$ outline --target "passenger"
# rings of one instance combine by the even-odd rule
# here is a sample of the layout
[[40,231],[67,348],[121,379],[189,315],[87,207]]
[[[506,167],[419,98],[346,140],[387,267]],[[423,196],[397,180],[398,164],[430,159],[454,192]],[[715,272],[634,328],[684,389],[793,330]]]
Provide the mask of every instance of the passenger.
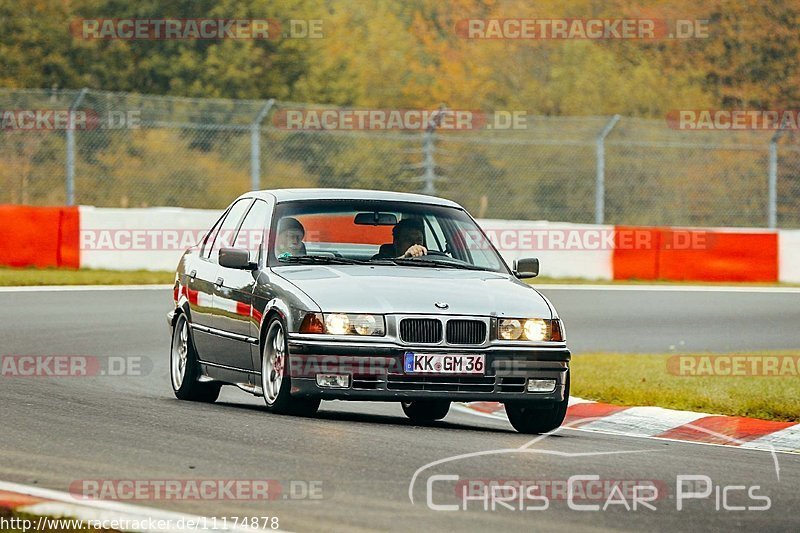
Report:
[[275,248],[275,253],[278,258],[284,257],[299,256],[306,255],[306,248],[303,239],[305,235],[305,230],[303,226],[297,219],[291,217],[287,217],[280,220],[278,227],[279,227]]

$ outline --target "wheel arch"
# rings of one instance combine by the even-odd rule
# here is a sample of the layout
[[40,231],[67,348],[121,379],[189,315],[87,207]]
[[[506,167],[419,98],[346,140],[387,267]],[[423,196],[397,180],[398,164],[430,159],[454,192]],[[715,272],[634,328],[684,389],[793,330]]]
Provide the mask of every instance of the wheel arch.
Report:
[[282,301],[278,299],[273,299],[266,304],[259,329],[259,350],[263,346],[266,338],[268,326],[273,317],[277,316],[283,321],[284,328],[288,328],[288,318],[290,311],[287,305]]
[[173,315],[171,325],[174,327],[179,315],[185,315],[191,325],[191,314],[189,302],[185,297],[182,297],[176,305]]

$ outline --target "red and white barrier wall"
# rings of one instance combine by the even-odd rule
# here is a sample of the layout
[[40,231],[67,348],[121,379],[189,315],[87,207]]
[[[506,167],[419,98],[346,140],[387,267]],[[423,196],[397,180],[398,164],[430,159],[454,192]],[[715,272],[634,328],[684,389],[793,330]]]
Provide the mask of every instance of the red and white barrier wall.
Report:
[[[617,236],[613,257],[614,279],[672,280],[773,282],[778,281],[793,281],[779,276],[779,247],[780,231],[715,228],[650,228],[617,226],[615,230]],[[634,232],[636,239],[650,244],[642,246],[624,245],[619,237]]]
[[780,230],[778,237],[778,264],[779,280],[785,282],[791,282],[800,283],[800,230]]
[[81,267],[92,269],[174,271],[184,250],[197,242],[221,215],[221,211],[213,210],[174,208],[100,208],[80,206],[81,229],[79,246],[81,255]]
[[554,223],[546,221],[525,221],[482,219],[478,221],[481,227],[509,265],[516,259],[524,257],[538,257],[540,262],[540,275],[555,278],[580,278],[602,280],[614,279],[613,266],[614,226],[606,225],[588,225],[564,223]]
[[75,207],[33,207],[14,205],[0,205],[0,265],[15,267],[60,267],[79,268],[81,259],[78,244],[80,225],[79,209]]
[[[541,275],[554,278],[580,278],[592,280],[623,280],[627,279],[699,281],[800,282],[800,230],[786,230],[604,226],[534,221],[484,220],[478,222],[509,264],[515,259],[531,256],[540,258]],[[19,267],[25,266],[167,271],[174,269],[183,250],[194,243],[219,216],[220,211],[173,208],[124,209],[85,207],[40,207],[0,205],[0,265]]]

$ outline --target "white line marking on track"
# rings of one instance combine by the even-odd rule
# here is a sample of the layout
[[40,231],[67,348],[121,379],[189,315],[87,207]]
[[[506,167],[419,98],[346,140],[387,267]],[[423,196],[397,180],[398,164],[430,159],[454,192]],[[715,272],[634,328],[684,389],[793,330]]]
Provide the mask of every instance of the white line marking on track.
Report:
[[174,285],[158,284],[152,285],[75,285],[53,286],[22,286],[0,287],[0,293],[9,292],[50,292],[54,291],[67,292],[96,291],[129,291],[162,290],[171,290]]
[[595,403],[597,402],[591,400],[587,400],[582,398],[571,396],[569,396],[568,404],[570,407],[578,404],[591,403]]
[[610,433],[603,431],[586,430],[580,427],[576,428],[572,427],[563,427],[562,429],[573,431],[612,436],[621,436],[626,437],[648,439],[658,441],[665,441],[683,444],[722,447],[728,449],[743,450],[761,452],[767,452],[773,455],[778,454],[799,455],[799,452],[792,451],[774,448],[768,445],[760,448],[752,447],[747,448],[745,447],[726,444],[704,442],[660,437],[618,433]]
[[794,425],[758,438],[754,440],[742,444],[741,447],[746,448],[755,448],[762,447],[766,445],[770,445],[784,449],[793,449],[795,452],[800,453],[800,425]]
[[[127,520],[147,523],[148,519],[168,521],[175,523],[182,519],[185,524],[189,519],[195,522],[202,521],[203,517],[113,501],[97,500],[82,500],[71,494],[53,490],[0,481],[0,491],[5,491],[37,497],[50,501],[14,508],[21,512],[51,516],[69,517],[86,521],[93,520]],[[206,529],[208,531],[223,531],[230,532],[251,531],[255,529],[229,526],[224,528]],[[145,533],[165,530],[142,528],[133,530]],[[205,523],[212,523],[209,519]]]
[[764,293],[795,294],[800,293],[800,287],[773,287],[751,286],[727,286],[705,285],[606,285],[600,284],[594,285],[574,284],[543,284],[539,285],[531,284],[538,290],[544,291],[551,290],[573,290],[596,291],[621,291],[688,292],[722,292],[745,293]]
[[[774,455],[775,453],[794,455],[800,455],[800,450],[781,449],[774,445],[782,442],[769,442],[767,437],[761,442],[754,441],[737,446],[725,444],[703,442],[651,436],[633,433],[627,433],[615,431],[607,431],[603,429],[584,429],[587,427],[571,427],[563,426],[554,432],[565,430],[620,437],[640,438],[684,444],[721,447],[729,449],[735,449],[762,452],[768,452]],[[500,413],[485,413],[471,409],[466,405],[458,403],[454,403],[452,409],[459,412],[483,418],[488,418],[497,421],[505,421],[507,417]],[[788,430],[780,430],[777,434]]]
[[[800,294],[800,287],[782,287],[689,285],[684,286],[678,285],[588,285],[578,284],[574,285],[566,284],[544,284],[533,286],[538,290],[573,290],[596,291],[643,291],[682,292],[715,292]],[[99,291],[118,290],[122,291],[143,290],[160,290],[171,289],[174,285],[160,284],[151,284],[147,285],[61,285],[39,286],[18,286],[0,287],[0,292],[26,292],[49,291]]]
[[475,416],[493,419],[494,420],[507,420],[504,412],[500,413],[488,413],[472,409],[466,405],[455,403],[450,407],[459,412]]
[[704,413],[700,413],[672,410],[649,406],[642,407],[631,407],[619,412],[611,414],[600,419],[587,424],[581,427],[588,431],[601,431],[609,433],[618,433],[626,435],[647,436],[654,436],[674,428],[688,424],[709,415]]

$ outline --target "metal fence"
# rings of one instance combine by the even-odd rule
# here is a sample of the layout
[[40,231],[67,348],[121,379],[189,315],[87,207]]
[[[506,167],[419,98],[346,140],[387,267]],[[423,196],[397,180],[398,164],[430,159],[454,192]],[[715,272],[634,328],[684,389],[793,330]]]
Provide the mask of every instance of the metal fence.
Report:
[[458,131],[431,128],[419,130],[320,130],[287,128],[282,121],[288,111],[331,109],[287,102],[181,98],[92,91],[0,90],[3,124],[0,130],[0,202],[47,205],[77,204],[118,207],[171,206],[222,208],[237,195],[252,188],[315,187],[373,188],[429,193],[452,198],[481,218],[530,219],[613,224],[757,227],[800,227],[800,138],[795,131],[691,131],[671,129],[666,121],[618,117],[524,117],[524,127],[499,130],[490,122],[477,129]]

